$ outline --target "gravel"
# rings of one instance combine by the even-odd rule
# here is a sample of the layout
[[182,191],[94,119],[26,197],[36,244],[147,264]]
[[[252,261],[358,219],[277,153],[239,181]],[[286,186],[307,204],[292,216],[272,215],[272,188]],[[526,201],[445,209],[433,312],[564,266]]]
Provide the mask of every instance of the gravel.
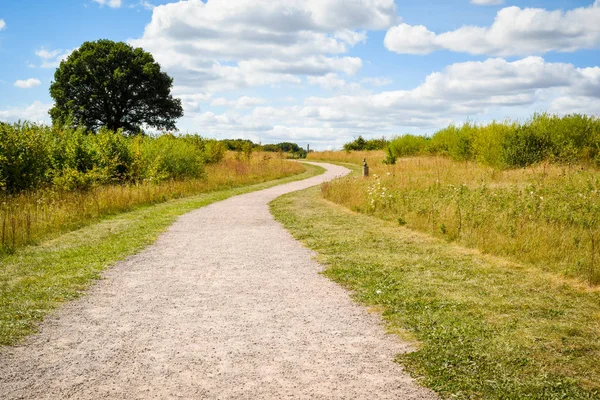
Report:
[[432,392],[417,385],[393,360],[395,355],[409,350],[409,346],[384,332],[380,318],[353,302],[345,290],[318,273],[324,268],[313,259],[314,254],[295,240],[269,213],[268,203],[280,195],[305,188],[347,173],[346,168],[323,164],[329,171],[324,175],[236,197],[196,210],[181,217],[152,246],[109,269],[84,297],[65,305],[42,324],[40,331],[18,346],[0,350],[0,399],[134,399],[138,398],[235,399],[305,398],[318,399],[434,399]]

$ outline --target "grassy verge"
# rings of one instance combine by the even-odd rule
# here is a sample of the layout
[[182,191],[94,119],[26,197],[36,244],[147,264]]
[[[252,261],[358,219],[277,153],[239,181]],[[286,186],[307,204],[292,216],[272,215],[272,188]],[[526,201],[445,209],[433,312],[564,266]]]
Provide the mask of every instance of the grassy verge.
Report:
[[273,213],[295,237],[320,254],[318,259],[327,266],[325,275],[353,291],[354,298],[364,304],[381,310],[389,331],[415,341],[416,352],[398,356],[397,360],[425,385],[448,397],[498,399],[600,399],[600,291],[534,268],[486,255],[399,226],[395,223],[352,211],[323,199],[317,187],[278,198],[272,204]]
[[93,280],[100,277],[102,271],[115,262],[135,253],[152,242],[179,216],[194,209],[234,196],[317,175],[323,172],[322,168],[306,164],[306,171],[301,174],[264,183],[212,192],[141,208],[105,219],[100,222],[60,236],[55,239],[36,246],[28,246],[0,259],[0,345],[12,345],[33,331],[44,316],[63,302],[80,296]]

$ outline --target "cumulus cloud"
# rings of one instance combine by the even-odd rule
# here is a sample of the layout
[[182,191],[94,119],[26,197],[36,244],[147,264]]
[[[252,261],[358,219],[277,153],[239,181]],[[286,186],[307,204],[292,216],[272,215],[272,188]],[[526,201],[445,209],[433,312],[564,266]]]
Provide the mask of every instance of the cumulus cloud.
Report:
[[600,2],[596,1],[592,5],[565,11],[560,10],[552,11],[536,8],[505,7],[498,12],[492,25],[488,27],[472,26],[464,26],[456,30],[437,34],[429,30],[424,25],[414,26],[403,23],[389,29],[384,40],[385,46],[391,51],[404,54],[427,54],[437,50],[445,49],[457,52],[503,56],[541,54],[553,51],[570,52],[582,49],[600,48]]
[[[511,116],[525,109],[526,116],[534,110],[545,110],[561,113],[577,112],[598,113],[600,102],[600,68],[579,68],[567,63],[548,63],[539,57],[527,57],[513,62],[498,58],[491,58],[484,61],[456,63],[430,75],[418,86],[410,90],[385,91],[372,94],[365,93],[337,95],[330,97],[309,97],[301,104],[278,107],[262,105],[245,114],[235,110],[228,110],[221,114],[210,112],[193,115],[188,122],[202,131],[217,137],[238,137],[242,134],[269,142],[292,140],[304,143],[310,142],[312,148],[338,147],[360,134],[367,137],[398,134],[406,131],[417,132],[429,132],[454,122],[461,122],[468,117],[475,121],[478,117],[485,119],[503,118],[507,115],[493,115],[498,109],[509,110]],[[338,77],[330,76],[333,81]]]
[[366,77],[368,78],[363,78],[361,81],[362,84],[378,87],[386,86],[394,82],[393,81],[393,80],[388,78],[382,77]]
[[184,109],[184,113],[188,113],[197,112],[200,108],[202,104],[207,102],[211,99],[212,95],[211,93],[206,93],[206,92],[187,94],[186,93],[180,94],[181,91],[185,92],[187,89],[179,87],[174,87],[173,90],[174,95],[182,100],[182,105]]
[[120,0],[92,0],[102,6],[106,5],[111,8],[120,8],[122,4],[122,1]]
[[323,76],[309,76],[307,80],[309,84],[319,86],[324,89],[331,91],[346,91],[353,92],[364,91],[364,89],[359,83],[355,82],[349,82],[344,79],[339,77],[337,73],[329,73]]
[[4,20],[5,19],[0,19],[0,31],[4,30],[5,28],[6,30],[6,24]]
[[266,103],[266,100],[262,98],[243,96],[239,98],[234,100],[229,100],[225,98],[216,98],[211,102],[211,106],[222,106],[238,108],[250,108]]
[[[146,0],[140,0],[137,6],[142,7],[147,10],[153,10],[156,6],[148,1]],[[130,7],[137,7],[134,5]]]
[[14,122],[20,120],[26,120],[36,122],[49,122],[49,117],[48,112],[52,105],[53,104],[46,104],[39,101],[34,101],[31,105],[24,107],[14,107],[6,109],[0,109],[0,121]]
[[49,50],[42,47],[34,53],[38,56],[41,60],[40,68],[57,68],[60,64],[60,62],[66,59],[75,49],[66,50],[55,49],[57,50]]
[[33,78],[28,78],[30,79],[22,80],[18,80],[14,82],[14,86],[19,88],[26,89],[35,87],[40,85],[41,81],[37,79]]
[[129,42],[152,52],[159,63],[175,77],[178,85],[209,92],[218,92],[253,86],[288,84],[301,84],[303,76],[322,76],[332,73],[356,74],[362,66],[361,58],[345,56],[350,48],[367,40],[366,30],[377,29],[386,29],[397,22],[396,8],[393,0],[270,0],[209,0],[205,2],[198,0],[191,0],[154,7],[151,22],[146,26],[143,36]]

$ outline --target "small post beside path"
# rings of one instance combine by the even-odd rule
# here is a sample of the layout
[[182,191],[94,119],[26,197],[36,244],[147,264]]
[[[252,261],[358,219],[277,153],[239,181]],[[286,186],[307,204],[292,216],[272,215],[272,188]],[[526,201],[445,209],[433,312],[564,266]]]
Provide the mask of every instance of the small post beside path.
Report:
[[369,168],[366,161],[366,158],[364,158],[363,161],[363,166],[362,170],[363,174],[363,177],[368,177],[369,175]]

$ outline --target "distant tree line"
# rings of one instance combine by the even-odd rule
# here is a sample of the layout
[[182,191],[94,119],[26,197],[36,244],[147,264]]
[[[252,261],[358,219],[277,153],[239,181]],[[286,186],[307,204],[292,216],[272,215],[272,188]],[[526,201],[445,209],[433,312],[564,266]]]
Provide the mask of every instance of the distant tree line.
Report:
[[120,130],[116,132],[103,128],[96,131],[90,131],[83,128],[61,128],[57,125],[47,126],[25,123],[8,124],[0,122],[0,191],[11,193],[48,187],[53,187],[64,190],[85,190],[93,186],[110,183],[127,183],[145,181],[158,182],[167,179],[203,178],[205,165],[222,161],[226,151],[238,152],[249,158],[253,151],[280,152],[291,158],[305,158],[306,151],[294,143],[285,143],[262,145],[243,139],[230,139],[220,140],[203,138],[197,135],[174,135],[170,133],[154,136],[140,134],[132,135]]
[[430,154],[447,156],[458,161],[476,161],[498,168],[507,168],[524,167],[545,161],[565,164],[590,163],[600,167],[600,118],[577,114],[560,116],[543,113],[535,115],[525,122],[494,122],[483,125],[468,123],[458,126],[452,125],[437,132],[430,137],[411,135],[405,135],[394,138],[387,147],[388,157],[387,161],[392,163],[399,157]]
[[447,156],[458,161],[476,161],[498,168],[509,168],[522,167],[546,161],[567,164],[584,163],[593,164],[600,167],[600,118],[596,116],[589,116],[577,114],[562,116],[540,113],[523,122],[505,121],[479,125],[469,122],[459,126],[452,125],[438,131],[431,136],[426,136],[406,134],[396,137],[389,141],[384,138],[367,140],[360,136],[352,142],[347,143],[342,147],[347,151],[374,150],[386,149],[387,154],[386,163],[395,163],[397,158],[421,155],[438,155]]
[[347,151],[357,151],[380,150],[384,149],[388,146],[389,142],[385,137],[378,138],[366,140],[360,135],[358,138],[351,142],[344,144],[343,149]]

